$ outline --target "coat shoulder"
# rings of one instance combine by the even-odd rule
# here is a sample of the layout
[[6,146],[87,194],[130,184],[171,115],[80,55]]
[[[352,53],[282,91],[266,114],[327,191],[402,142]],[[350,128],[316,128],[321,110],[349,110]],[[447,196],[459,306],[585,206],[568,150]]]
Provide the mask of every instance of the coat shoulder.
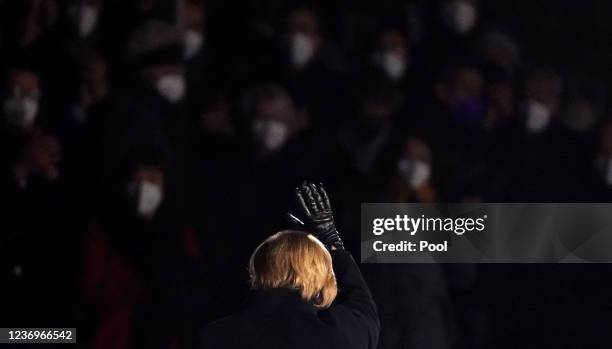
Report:
[[216,343],[218,343],[228,336],[235,336],[237,332],[244,328],[240,316],[235,315],[231,315],[215,321],[205,326],[200,332],[200,341],[203,345],[202,348],[207,348],[212,347]]

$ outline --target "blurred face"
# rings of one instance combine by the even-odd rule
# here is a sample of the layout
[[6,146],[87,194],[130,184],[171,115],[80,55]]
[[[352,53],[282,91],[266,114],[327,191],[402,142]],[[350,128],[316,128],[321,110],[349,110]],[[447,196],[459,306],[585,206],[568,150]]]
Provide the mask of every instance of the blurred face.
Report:
[[295,117],[295,109],[292,101],[288,96],[282,95],[262,97],[258,102],[256,108],[256,115],[253,122],[253,135],[256,143],[267,151],[274,151],[280,149],[291,135],[293,124]]
[[431,151],[428,145],[418,138],[410,137],[405,141],[403,148],[403,152],[398,161],[397,166],[398,174],[404,181],[408,185],[412,188],[416,189],[429,182],[431,175]]
[[143,166],[139,166],[135,172],[132,177],[132,182],[135,183],[148,182],[163,187],[164,183],[164,174],[162,170],[158,168],[154,167]]
[[378,54],[377,60],[390,79],[397,80],[403,77],[407,68],[410,63],[409,49],[404,36],[399,32],[394,30],[390,30],[383,33],[380,44],[381,50]]
[[320,43],[319,31],[317,18],[310,10],[304,9],[299,9],[290,13],[287,19],[289,52],[290,61],[293,67],[299,69],[307,65],[315,55],[319,47]]
[[288,28],[290,33],[300,33],[305,35],[314,39],[318,38],[319,33],[318,30],[318,21],[314,13],[307,9],[297,9],[289,14],[288,19]]
[[525,105],[526,123],[526,129],[532,133],[538,133],[546,130],[552,118],[556,115],[560,105],[560,101],[562,86],[561,78],[553,72],[535,72],[530,75],[527,80],[525,93],[526,97]]
[[164,174],[162,170],[155,167],[143,166],[139,166],[132,176],[128,186],[128,193],[134,202],[137,213],[141,218],[148,219],[152,218],[155,214],[163,201],[164,183]]
[[578,132],[588,132],[594,128],[598,118],[597,112],[595,107],[591,101],[584,99],[576,99],[568,102],[564,114],[564,123],[571,129]]
[[457,102],[467,98],[480,98],[482,93],[483,80],[479,71],[472,68],[461,68],[458,72],[451,86],[452,101]]
[[194,1],[187,1],[184,6],[184,13],[183,17],[185,28],[196,31],[203,32],[205,25],[205,21],[206,19],[204,6],[200,2]]
[[528,77],[526,87],[526,97],[543,104],[554,111],[557,110],[560,103],[560,98],[562,87],[562,82],[559,76],[552,74],[539,74],[535,73]]
[[443,22],[452,32],[463,35],[468,33],[473,29],[477,22],[478,18],[478,14],[477,1],[473,0],[447,0],[442,7],[442,18]]
[[436,88],[436,94],[439,100],[448,107],[455,117],[463,122],[472,123],[476,123],[481,121],[484,115],[484,107],[482,99],[483,80],[479,71],[470,67],[463,67],[456,71],[452,80],[445,83],[438,84]]
[[205,10],[203,6],[200,2],[192,1],[185,2],[183,17],[185,29],[183,33],[184,54],[186,59],[189,59],[195,56],[201,49],[204,44],[205,38],[205,20],[206,22]]
[[57,5],[56,1],[47,1],[27,0],[22,2],[26,11],[18,16],[22,16],[19,29],[21,33],[19,43],[24,46],[29,45],[37,39],[54,24],[57,18]]
[[371,97],[367,97],[363,105],[364,111],[364,115],[365,119],[369,122],[378,123],[383,122],[390,119],[393,113],[393,109],[391,103],[383,98]]
[[385,50],[390,51],[403,57],[407,57],[409,53],[408,50],[407,43],[405,38],[402,34],[397,31],[393,30],[389,30],[384,33],[381,38],[381,47]]
[[98,18],[104,0],[84,0],[80,1],[76,0],[69,8],[69,14],[80,38],[85,38],[91,34],[95,29],[98,23]]
[[107,95],[108,91],[107,70],[106,63],[102,57],[98,55],[89,55],[82,60],[84,60],[82,68],[81,99],[82,104],[86,107],[103,99]]
[[492,83],[487,89],[487,95],[489,106],[489,116],[495,119],[506,118],[506,119],[512,116],[515,110],[515,97],[513,87],[511,82],[504,82]]
[[513,72],[518,64],[519,62],[519,52],[518,47],[512,38],[504,34],[494,32],[486,35],[483,43],[482,54],[485,61],[503,69],[508,72]]
[[40,84],[38,76],[35,73],[27,71],[14,71],[9,76],[7,84],[8,93],[3,103],[3,112],[6,119],[9,123],[19,127],[28,128],[33,125],[38,113],[40,96]]

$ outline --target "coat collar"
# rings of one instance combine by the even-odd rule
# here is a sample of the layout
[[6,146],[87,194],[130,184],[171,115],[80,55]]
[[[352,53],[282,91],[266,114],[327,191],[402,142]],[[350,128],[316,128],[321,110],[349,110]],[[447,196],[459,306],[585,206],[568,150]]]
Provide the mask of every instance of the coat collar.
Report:
[[285,309],[290,309],[315,314],[317,313],[317,308],[310,302],[303,300],[297,290],[285,288],[271,288],[273,289],[258,290],[252,291],[247,299],[247,311],[267,311],[280,308]]

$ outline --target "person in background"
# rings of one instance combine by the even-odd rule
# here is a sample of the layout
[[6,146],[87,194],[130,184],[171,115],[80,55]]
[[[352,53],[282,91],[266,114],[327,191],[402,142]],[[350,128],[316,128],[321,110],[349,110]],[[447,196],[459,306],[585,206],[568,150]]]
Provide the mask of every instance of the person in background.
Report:
[[66,25],[70,27],[70,31],[76,40],[85,41],[91,41],[100,31],[100,22],[102,12],[104,8],[105,2],[104,0],[71,0],[65,9],[65,13],[67,21]]
[[[240,180],[240,203],[245,205],[241,211],[253,222],[257,222],[254,229],[262,234],[280,223],[276,213],[291,199],[283,189],[298,181],[298,177],[303,174],[306,169],[305,162],[310,156],[305,150],[308,144],[303,131],[308,127],[308,116],[297,107],[292,96],[282,86],[271,84],[263,84],[248,91],[244,98],[245,115],[244,132],[244,137],[248,140],[243,151],[245,159],[242,163],[252,176],[247,180]],[[252,244],[246,244],[251,250],[264,235],[253,234]],[[268,198],[270,204],[263,206],[259,205],[260,198],[264,196]]]
[[[383,326],[380,338],[379,348],[454,348],[457,344],[457,325],[450,298],[453,285],[448,282],[449,271],[440,265],[432,264],[368,264],[363,266],[364,275],[371,287],[373,295],[378,302],[380,316]],[[417,136],[410,135],[403,137],[396,152],[389,162],[377,166],[388,166],[384,182],[379,183],[381,188],[373,201],[380,202],[413,203],[435,203],[437,199],[432,170],[433,157],[429,145]],[[395,279],[395,286],[390,288],[384,282],[390,278]],[[403,326],[386,326],[402,321]]]
[[[58,16],[58,6],[57,1],[26,0],[15,3],[5,2],[1,4],[2,8],[2,26],[3,32],[7,34],[2,42],[3,48],[10,54],[18,56],[25,51],[30,53],[47,54],[51,54],[49,44],[54,44],[48,41],[50,32],[56,24]],[[49,59],[49,55],[44,57],[37,57],[40,59]]]
[[357,102],[354,119],[343,123],[338,133],[338,142],[349,158],[354,171],[363,176],[376,176],[379,170],[376,166],[378,159],[385,154],[394,139],[395,116],[401,101],[400,96],[395,87],[385,79],[380,79],[378,74],[370,84],[364,80],[360,86],[360,90],[356,92]]
[[186,94],[187,108],[190,114],[190,118],[197,118],[201,109],[201,100],[207,100],[214,99],[227,84],[227,75],[220,71],[220,66],[216,60],[216,48],[211,46],[208,33],[207,9],[202,0],[190,0],[185,2],[181,9],[181,26],[183,46],[183,54],[185,59],[186,69],[187,96]]
[[96,149],[97,145],[103,142],[99,133],[105,122],[107,122],[111,99],[110,85],[106,61],[96,50],[84,49],[80,52],[78,71],[78,80],[71,100],[63,110],[58,110],[58,114],[63,114],[62,118],[56,117],[54,128],[58,129],[58,134],[67,151],[67,162],[73,166],[78,166],[82,161],[95,163],[100,157],[101,149]]
[[599,135],[598,140],[592,160],[593,161],[590,168],[591,177],[590,186],[590,195],[595,202],[608,202],[612,195],[612,123],[610,120],[606,120]]
[[393,172],[389,179],[387,198],[380,201],[383,202],[414,202],[431,203],[436,201],[436,192],[433,184],[432,163],[432,154],[431,150],[427,144],[417,137],[410,136],[405,138],[396,161]]
[[62,156],[61,146],[57,137],[42,128],[43,124],[41,106],[42,90],[39,75],[29,68],[18,67],[11,69],[3,86],[2,111],[2,118],[0,122],[0,129],[3,135],[2,159],[5,164],[9,165],[11,172],[20,187],[26,187],[32,175],[41,174],[46,180],[53,181],[59,178],[58,163]]
[[346,111],[347,96],[345,92],[347,87],[346,66],[345,60],[336,46],[326,38],[319,18],[313,10],[307,7],[297,7],[288,12],[282,36],[283,54],[285,58],[284,71],[281,79],[295,98],[298,105],[302,105],[307,108],[312,119],[313,127],[321,129],[337,126]]
[[563,78],[557,71],[549,67],[535,67],[529,71],[525,81],[523,93],[524,96],[519,115],[520,122],[513,138],[512,176],[513,200],[524,200],[528,202],[535,199],[547,201],[552,200],[570,200],[578,195],[576,186],[578,182],[574,177],[578,172],[562,170],[569,166],[573,168],[577,165],[578,157],[578,149],[576,141],[572,134],[560,124],[559,120],[563,89]]
[[373,58],[374,62],[379,68],[383,70],[387,77],[391,80],[400,83],[406,79],[410,71],[412,60],[412,54],[407,35],[398,29],[390,28],[386,28],[380,35],[378,46]]
[[487,176],[488,170],[485,160],[485,120],[484,81],[480,70],[474,66],[466,64],[462,64],[444,68],[433,83],[433,95],[434,101],[427,107],[421,120],[417,121],[416,132],[431,146],[433,153],[437,154],[434,167],[441,176],[438,179],[438,193],[441,198],[454,201],[462,201],[467,199],[481,197],[486,186],[484,180]]
[[250,130],[253,143],[254,155],[255,159],[265,161],[282,151],[290,142],[293,137],[302,129],[307,126],[307,117],[297,107],[294,103],[292,98],[286,90],[277,85],[262,85],[252,91],[252,95],[246,98],[252,98],[253,103],[251,111]]
[[[377,36],[373,53],[371,54],[370,61],[364,72],[359,73],[365,76],[369,74],[375,75],[375,72],[381,72],[399,92],[405,102],[405,109],[401,113],[412,114],[417,114],[421,112],[420,101],[426,93],[422,88],[424,82],[424,78],[420,63],[418,60],[417,49],[411,40],[410,32],[401,25],[384,25]],[[375,71],[369,72],[370,69]]]
[[91,348],[171,348],[189,343],[188,331],[202,314],[206,314],[207,297],[201,284],[204,280],[201,262],[201,247],[195,233],[184,224],[175,204],[171,177],[162,152],[153,148],[136,152],[126,165],[124,175],[120,176],[102,204],[97,209],[97,217],[90,227],[85,240],[83,259],[82,282],[82,299],[88,310],[87,319]]
[[[74,315],[74,295],[72,291],[75,261],[70,258],[74,253],[71,236],[65,232],[69,222],[66,212],[65,184],[60,164],[63,155],[62,146],[56,136],[41,127],[41,83],[38,75],[30,69],[12,68],[2,86],[0,130],[2,158],[0,170],[0,209],[3,213],[2,232],[0,236],[0,277],[2,284],[2,322],[15,324],[36,321],[41,324],[64,323]],[[59,304],[65,304],[62,312]],[[41,294],[40,289],[46,290]]]
[[[125,77],[121,86],[115,85],[114,96],[108,119],[101,128],[103,142],[102,167],[106,176],[118,170],[119,164],[116,160],[127,157],[131,148],[149,148],[158,147],[168,154],[168,160],[176,170],[176,178],[183,178],[187,139],[189,135],[186,131],[186,115],[184,98],[187,92],[187,88],[181,31],[173,24],[158,20],[149,20],[134,29],[128,40],[126,51],[131,72]],[[177,190],[177,195],[182,196],[184,191],[180,186]]]
[[424,44],[424,63],[426,64],[428,73],[435,75],[438,68],[449,64],[447,57],[452,57],[455,64],[473,59],[478,50],[478,41],[481,31],[480,4],[479,0],[441,0],[428,3],[429,8],[428,29],[427,37]]
[[485,74],[488,78],[488,74],[500,71],[510,76],[514,76],[519,73],[521,62],[520,50],[516,41],[509,34],[499,31],[491,31],[484,33],[480,41],[480,60]]

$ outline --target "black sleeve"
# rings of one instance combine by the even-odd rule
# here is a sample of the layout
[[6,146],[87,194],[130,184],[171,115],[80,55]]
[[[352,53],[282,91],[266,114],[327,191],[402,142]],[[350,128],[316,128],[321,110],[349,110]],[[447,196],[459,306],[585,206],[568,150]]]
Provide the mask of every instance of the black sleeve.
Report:
[[321,319],[340,329],[349,341],[351,348],[365,348],[374,349],[377,345],[380,328],[380,323],[375,303],[356,263],[350,253],[345,250],[335,250],[331,252],[339,291],[338,296],[330,308],[320,313]]

